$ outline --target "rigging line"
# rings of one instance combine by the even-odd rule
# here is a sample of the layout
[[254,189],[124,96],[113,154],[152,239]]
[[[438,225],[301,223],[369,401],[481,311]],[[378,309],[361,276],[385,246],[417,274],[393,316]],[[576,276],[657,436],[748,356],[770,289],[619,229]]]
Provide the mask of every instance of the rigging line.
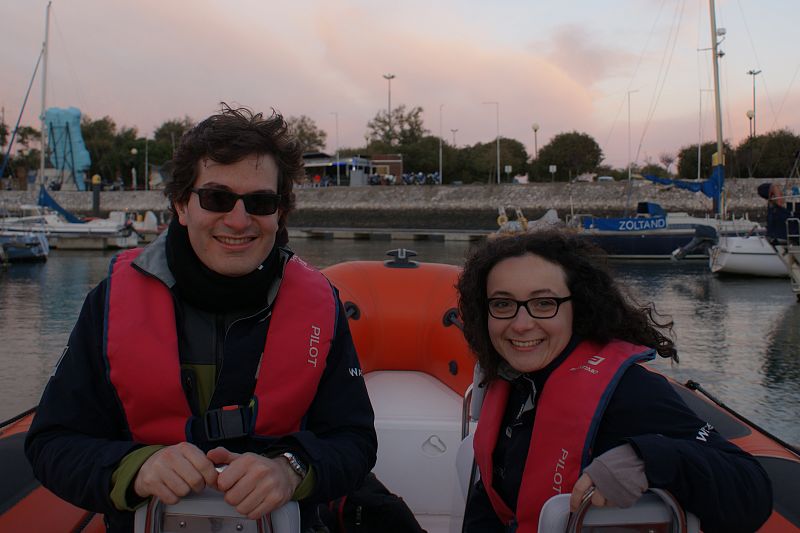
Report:
[[[701,54],[698,52],[705,52],[711,50],[705,47],[704,47],[701,41],[701,35],[705,35],[708,30],[708,21],[704,20],[702,14],[704,10],[698,7],[698,15],[697,19],[698,23],[697,32],[697,42],[696,47],[698,54],[696,54],[696,58],[698,77],[698,86],[702,91],[704,87],[709,88],[713,86],[712,72],[707,61],[701,61]],[[705,74],[705,80],[702,79],[702,74]],[[707,0],[702,0],[700,1],[704,2]],[[702,84],[704,80],[706,84]]]
[[52,12],[52,19],[59,37],[61,40],[62,46],[58,49],[63,52],[65,56],[67,66],[67,70],[77,91],[76,96],[80,103],[81,109],[87,109],[87,104],[83,96],[85,92],[81,86],[77,75],[68,49],[66,45],[66,39],[65,39],[62,31],[55,11]]
[[[736,0],[749,41],[754,56],[756,60],[756,66],[760,71],[761,67],[761,62],[755,47],[753,39],[747,21],[748,20],[744,13],[740,0]],[[778,116],[775,111],[773,100],[766,83],[766,79],[763,74],[761,79],[768,102],[774,119]]]
[[38,58],[27,90],[20,111],[15,127],[8,145],[7,151],[3,159],[2,165],[0,167],[0,178],[4,175],[10,156],[13,145],[25,108],[34,80],[44,53],[44,47],[42,47]]
[[[634,161],[638,161],[642,146],[646,135],[656,110],[658,102],[666,85],[669,71],[677,43],[686,3],[686,0],[683,0],[677,8],[673,17],[673,28],[668,37],[662,57],[662,66],[653,96],[646,120],[642,132]],[[670,40],[672,40],[672,45],[670,49]],[[663,66],[666,58],[666,67]],[[669,49],[668,58],[667,51]]]
[[609,132],[604,142],[604,146],[607,146],[613,133],[620,114],[625,103],[625,96],[630,89],[642,63],[650,42],[655,32],[655,29],[659,21],[667,0],[662,0],[650,31],[640,54],[638,60],[628,84],[625,92],[621,100]]
[[[657,103],[665,86],[669,69],[676,44],[680,26],[679,10],[676,6],[676,9],[667,39],[664,46],[659,73],[646,116],[636,153],[634,161],[638,162],[642,150],[643,142],[653,117],[657,108]],[[672,48],[670,51],[670,42],[672,42]]]

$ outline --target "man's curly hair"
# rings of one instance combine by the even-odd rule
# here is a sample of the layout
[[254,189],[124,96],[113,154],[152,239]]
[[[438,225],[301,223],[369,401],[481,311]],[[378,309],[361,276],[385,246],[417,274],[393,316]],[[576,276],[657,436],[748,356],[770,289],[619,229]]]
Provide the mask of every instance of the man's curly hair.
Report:
[[287,241],[286,220],[295,205],[295,197],[292,189],[295,180],[303,176],[302,147],[296,138],[289,132],[287,123],[281,115],[273,110],[270,116],[266,118],[260,113],[254,113],[246,108],[232,108],[223,102],[219,113],[209,117],[184,134],[171,162],[172,177],[165,186],[165,194],[170,202],[170,209],[175,216],[175,204],[187,203],[199,171],[200,161],[206,158],[221,164],[234,164],[252,155],[273,155],[279,171],[277,193],[281,195],[279,225],[277,242],[280,246]]

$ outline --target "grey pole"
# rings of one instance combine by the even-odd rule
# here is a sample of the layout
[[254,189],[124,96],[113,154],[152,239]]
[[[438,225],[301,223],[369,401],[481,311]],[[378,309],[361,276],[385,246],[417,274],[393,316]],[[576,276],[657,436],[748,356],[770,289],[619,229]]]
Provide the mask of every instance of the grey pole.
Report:
[[390,73],[382,76],[388,81],[388,106],[387,110],[388,114],[387,115],[389,131],[389,140],[391,144],[392,131],[391,126],[391,80],[395,78],[396,76]]

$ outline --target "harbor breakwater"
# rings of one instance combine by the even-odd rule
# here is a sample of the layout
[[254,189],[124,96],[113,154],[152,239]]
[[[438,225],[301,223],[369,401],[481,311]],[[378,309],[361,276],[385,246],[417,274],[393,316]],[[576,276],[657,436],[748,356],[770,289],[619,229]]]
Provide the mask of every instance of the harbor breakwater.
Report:
[[[703,216],[712,212],[712,201],[700,193],[660,186],[644,180],[633,180],[629,186],[627,182],[507,184],[495,185],[389,186],[306,188],[295,189],[296,209],[290,217],[290,228],[391,228],[430,229],[473,229],[492,230],[497,228],[498,207],[505,207],[510,218],[514,220],[514,208],[520,208],[528,220],[539,218],[549,209],[555,209],[563,220],[569,214],[588,213],[598,216],[622,216],[635,210],[638,201],[658,202],[666,211],[683,211],[694,215]],[[105,216],[111,211],[142,213],[147,210],[165,214],[168,205],[162,191],[102,191],[100,197],[100,215]],[[751,179],[731,179],[726,182],[727,211],[737,217],[747,216],[752,220],[764,222],[766,217],[766,201],[757,195],[757,187],[765,180]],[[51,194],[63,207],[80,215],[92,215],[92,192],[56,191]],[[14,212],[19,205],[37,203],[35,191],[1,191],[0,205]]]

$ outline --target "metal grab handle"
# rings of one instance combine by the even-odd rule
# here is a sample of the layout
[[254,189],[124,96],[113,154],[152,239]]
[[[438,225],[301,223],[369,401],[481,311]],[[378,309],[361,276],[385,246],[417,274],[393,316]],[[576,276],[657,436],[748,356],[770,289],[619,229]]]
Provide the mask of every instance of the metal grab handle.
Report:
[[[147,507],[146,518],[144,529],[145,533],[162,533],[162,517],[164,513],[165,504],[156,497],[152,497]],[[256,526],[257,533],[270,533],[273,529],[269,526],[268,517],[270,515],[265,515],[254,521]],[[240,522],[249,522],[250,519],[242,518]],[[236,530],[241,530],[238,526]]]
[[[668,491],[661,489],[652,488],[647,490],[660,497],[663,502],[669,507],[673,515],[673,533],[687,533],[688,531],[686,514],[673,495]],[[570,514],[566,531],[568,533],[581,533],[583,529],[583,523],[586,516],[591,507],[591,499],[595,491],[594,485],[584,495],[577,511]]]

